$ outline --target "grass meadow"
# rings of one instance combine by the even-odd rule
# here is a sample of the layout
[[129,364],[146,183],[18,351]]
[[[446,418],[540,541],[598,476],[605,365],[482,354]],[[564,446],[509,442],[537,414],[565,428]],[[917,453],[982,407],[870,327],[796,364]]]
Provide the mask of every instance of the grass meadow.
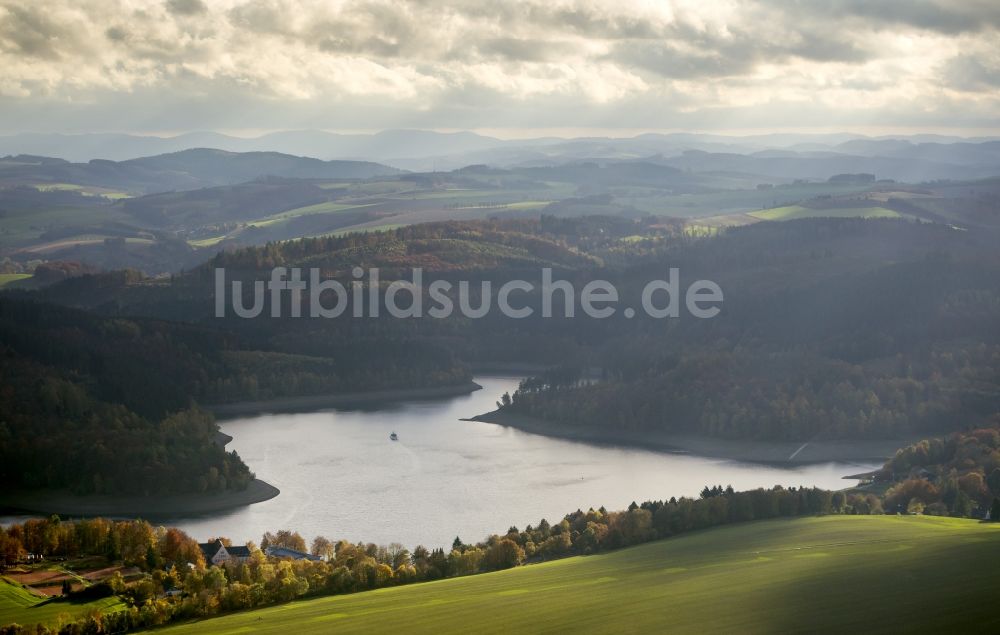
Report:
[[0,626],[15,623],[25,626],[37,624],[56,625],[62,618],[69,620],[81,618],[93,611],[106,612],[117,610],[124,606],[118,598],[112,597],[84,602],[72,602],[56,599],[48,599],[39,596],[20,585],[16,584],[5,578],[0,578]]
[[996,603],[1000,579],[1000,526],[970,520],[915,516],[831,516],[746,523],[698,532],[605,554],[570,558],[493,573],[347,595],[301,601],[157,630],[168,635],[246,633],[307,634],[397,632],[420,633],[498,633],[521,632],[623,633],[926,632],[1000,632],[1000,611]]

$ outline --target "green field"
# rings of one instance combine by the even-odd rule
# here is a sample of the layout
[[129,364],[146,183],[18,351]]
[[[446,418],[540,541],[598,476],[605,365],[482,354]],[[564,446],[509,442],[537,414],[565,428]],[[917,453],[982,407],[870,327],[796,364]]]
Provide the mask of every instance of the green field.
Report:
[[[452,209],[467,210],[481,209],[488,210],[521,210],[538,209],[545,208],[554,201],[532,201],[522,201],[506,203],[480,202],[478,203],[470,201],[469,205],[453,207]],[[494,205],[494,207],[483,207]]]
[[219,235],[208,238],[198,239],[190,239],[186,242],[193,247],[200,248],[212,247],[227,238],[227,235]]
[[117,200],[131,197],[128,193],[112,189],[92,186],[87,186],[69,183],[48,183],[46,184],[38,184],[33,187],[40,191],[77,191],[88,196],[100,196],[105,198]]
[[42,623],[51,625],[55,623],[63,616],[73,619],[82,617],[93,611],[107,612],[116,610],[124,606],[119,599],[113,597],[87,602],[70,602],[55,600],[45,600],[18,585],[12,583],[4,578],[0,578],[0,626],[15,623],[25,626]]
[[274,214],[265,218],[253,221],[250,224],[256,225],[261,227],[291,219],[296,217],[309,215],[334,213],[347,210],[360,209],[374,204],[355,205],[349,204],[342,204],[331,202],[326,202],[297,208]]
[[784,185],[772,189],[760,190],[753,189],[753,183],[743,182],[730,182],[723,178],[711,185],[724,189],[709,192],[676,194],[666,191],[632,187],[612,187],[617,202],[631,205],[644,212],[653,214],[688,218],[752,212],[764,206],[769,208],[792,204],[819,196],[847,196],[867,191],[869,186],[819,183]]
[[0,274],[0,289],[14,282],[27,279],[32,277],[32,274]]
[[40,236],[46,231],[59,229],[69,226],[78,226],[84,224],[96,227],[101,224],[128,220],[122,212],[113,206],[75,208],[71,207],[55,207],[48,209],[37,209],[24,212],[11,212],[0,220],[0,247],[9,247],[32,243],[40,240]]
[[853,217],[862,218],[897,218],[901,215],[895,211],[880,207],[813,208],[797,205],[793,205],[749,213],[749,215],[762,220],[792,220],[804,218],[832,217],[843,218]]
[[703,633],[814,632],[1000,632],[1000,527],[969,520],[910,516],[833,516],[757,522],[708,530],[597,556],[577,557],[502,572],[299,602],[175,626],[158,632],[180,635],[184,633],[326,633],[611,632],[634,633],[691,632]]
[[715,216],[701,217],[686,222],[684,228],[686,234],[694,236],[709,236],[717,234],[721,228],[744,226],[755,223],[761,220],[749,214],[725,214]]

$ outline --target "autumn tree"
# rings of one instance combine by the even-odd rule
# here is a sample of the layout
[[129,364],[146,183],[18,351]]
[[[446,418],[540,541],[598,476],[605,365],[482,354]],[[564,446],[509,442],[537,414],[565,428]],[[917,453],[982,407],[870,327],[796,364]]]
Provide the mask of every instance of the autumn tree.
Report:
[[315,556],[319,557],[326,560],[333,558],[335,551],[335,544],[327,538],[323,536],[316,536],[313,541],[311,546],[310,553]]
[[305,553],[307,549],[306,543],[304,539],[298,532],[294,532],[283,528],[275,533],[267,532],[263,535],[261,542],[261,549],[265,550],[269,547],[280,547]]
[[506,569],[514,567],[522,563],[525,558],[525,554],[524,549],[515,542],[507,538],[505,538],[491,546],[486,550],[482,560],[481,566],[484,571],[488,571]]

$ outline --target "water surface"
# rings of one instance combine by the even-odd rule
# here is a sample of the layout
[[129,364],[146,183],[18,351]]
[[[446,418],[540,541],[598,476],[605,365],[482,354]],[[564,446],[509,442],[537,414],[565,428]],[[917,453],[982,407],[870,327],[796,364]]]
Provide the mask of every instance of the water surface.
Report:
[[[430,402],[408,402],[368,411],[323,411],[295,414],[270,414],[222,421],[221,429],[234,437],[228,449],[236,449],[259,477],[281,489],[281,495],[269,501],[210,517],[169,519],[163,523],[179,526],[200,540],[223,534],[240,543],[249,540],[259,541],[264,530],[294,529],[308,539],[321,534],[333,539],[434,547],[449,545],[456,535],[471,543],[516,525],[536,524],[543,517],[552,522],[577,509],[604,506],[611,510],[624,508],[632,501],[697,495],[706,484],[730,485],[739,490],[759,487],[808,485],[838,490],[848,484],[840,477],[878,467],[866,464],[826,463],[786,468],[703,457],[579,443],[526,433],[499,425],[459,420],[493,409],[500,395],[517,387],[517,378],[477,377],[484,389],[469,395]],[[394,442],[388,438],[394,430],[400,438]]]

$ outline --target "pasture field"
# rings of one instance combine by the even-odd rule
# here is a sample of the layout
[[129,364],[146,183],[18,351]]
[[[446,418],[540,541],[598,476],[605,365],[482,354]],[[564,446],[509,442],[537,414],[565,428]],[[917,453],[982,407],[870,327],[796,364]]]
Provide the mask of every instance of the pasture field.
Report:
[[308,600],[155,630],[166,635],[248,633],[307,634],[396,632],[419,633],[494,633],[517,632],[627,633],[904,632],[1000,632],[1000,614],[996,602],[1000,579],[1000,526],[971,520],[917,516],[831,516],[754,522],[711,529],[604,554],[570,558],[493,573],[347,595]]
[[701,217],[696,219],[690,220],[685,223],[685,234],[696,236],[708,236],[716,234],[721,229],[727,227],[737,227],[752,224],[760,221],[760,219],[747,214],[727,214],[715,216]]
[[218,235],[213,237],[198,239],[188,239],[186,242],[193,247],[198,248],[206,248],[214,246],[226,239],[229,235]]
[[[61,250],[78,246],[103,244],[105,240],[115,238],[114,236],[93,234],[83,234],[79,235],[55,240],[23,248],[20,251],[31,254],[49,254]],[[155,241],[147,238],[133,237],[125,237],[123,241],[127,244],[138,245],[152,245]]]
[[546,207],[554,201],[544,200],[533,201],[529,200],[527,201],[521,201],[507,204],[506,209],[516,210],[537,209]]
[[466,206],[458,206],[452,207],[449,209],[466,210],[473,210],[477,209],[490,210],[500,212],[511,210],[532,210],[545,208],[554,201],[534,201],[528,200],[509,203],[499,203],[483,201],[479,202],[470,201]]
[[377,224],[362,226],[355,226],[319,235],[317,236],[342,236],[353,233],[362,233],[388,231],[400,228],[407,225],[401,224],[386,223],[384,224]]
[[40,191],[76,191],[88,196],[97,196],[113,200],[115,200],[132,197],[126,192],[113,189],[94,186],[82,185],[70,183],[45,183],[43,184],[36,184],[32,187]]
[[[455,188],[451,189],[443,189],[419,191],[410,193],[401,193],[391,196],[394,200],[413,201],[431,201],[442,200],[458,206],[465,204],[487,203],[510,204],[520,202],[524,199],[533,200],[541,195],[549,194],[547,190],[522,189],[524,190],[510,189],[501,190],[493,189],[476,189]],[[456,204],[452,201],[461,201]]]
[[36,624],[54,625],[62,617],[73,619],[81,618],[92,611],[109,612],[117,610],[124,606],[118,598],[113,597],[85,602],[73,602],[61,600],[49,600],[30,591],[4,577],[0,577],[0,626],[15,623],[25,626]]
[[867,186],[818,183],[809,183],[783,186],[765,190],[747,189],[729,189],[698,193],[674,194],[666,191],[644,190],[636,188],[614,188],[617,202],[631,205],[645,213],[688,218],[729,214],[740,214],[758,211],[763,207],[790,205],[819,196],[845,196],[867,191]]
[[334,213],[342,211],[362,208],[375,204],[363,204],[359,205],[347,204],[341,204],[333,202],[325,202],[317,204],[297,208],[274,214],[260,220],[252,221],[249,224],[261,227],[291,219],[296,217],[309,215]]
[[0,289],[14,282],[27,279],[32,277],[32,274],[0,274]]
[[112,204],[92,207],[54,207],[46,209],[36,209],[25,211],[9,212],[6,216],[0,217],[0,248],[15,247],[39,241],[42,234],[50,230],[56,230],[68,227],[95,227],[107,223],[126,221],[128,217]]
[[748,215],[763,220],[792,220],[804,218],[834,217],[839,218],[897,218],[901,217],[900,213],[881,207],[855,207],[833,208],[813,208],[796,205],[788,206],[753,212]]

